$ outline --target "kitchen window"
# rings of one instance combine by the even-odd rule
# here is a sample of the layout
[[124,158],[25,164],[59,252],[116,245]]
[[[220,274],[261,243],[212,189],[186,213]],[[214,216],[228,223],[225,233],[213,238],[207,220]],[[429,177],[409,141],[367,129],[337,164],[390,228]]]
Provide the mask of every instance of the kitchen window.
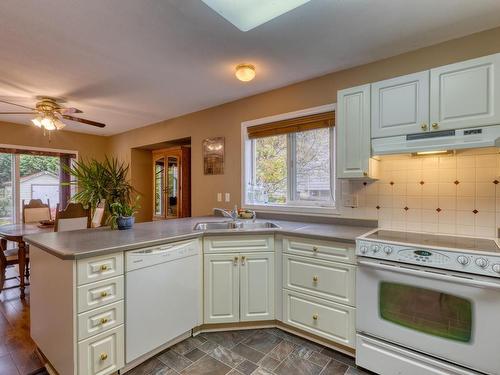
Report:
[[263,119],[256,125],[252,122],[243,125],[244,147],[244,193],[243,200],[246,207],[265,209],[265,208],[300,212],[330,210],[335,209],[334,138],[334,111],[321,108],[323,112],[309,114],[290,117],[280,120],[267,122]]

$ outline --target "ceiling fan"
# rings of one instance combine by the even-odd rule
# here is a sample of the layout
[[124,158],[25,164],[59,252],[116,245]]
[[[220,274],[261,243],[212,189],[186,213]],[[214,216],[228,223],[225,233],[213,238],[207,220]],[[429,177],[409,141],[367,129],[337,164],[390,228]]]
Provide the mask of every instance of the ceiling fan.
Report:
[[82,113],[82,111],[78,109],[70,107],[65,107],[61,105],[64,101],[63,99],[44,96],[36,96],[37,101],[35,108],[13,103],[0,99],[0,102],[3,103],[20,107],[30,110],[31,111],[17,112],[0,112],[0,114],[17,115],[15,114],[24,115],[28,114],[36,116],[31,121],[34,125],[47,131],[58,130],[63,128],[67,125],[62,121],[63,119],[97,127],[104,128],[106,124],[72,116],[76,113]]

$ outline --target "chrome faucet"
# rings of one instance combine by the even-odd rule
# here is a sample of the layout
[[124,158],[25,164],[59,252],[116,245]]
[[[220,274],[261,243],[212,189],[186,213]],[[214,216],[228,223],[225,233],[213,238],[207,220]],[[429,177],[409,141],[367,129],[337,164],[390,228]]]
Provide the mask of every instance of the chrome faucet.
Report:
[[225,210],[227,209],[215,208],[213,209],[213,213],[221,213],[222,215],[222,216],[230,218],[234,221],[236,221],[238,218],[238,210],[236,204],[233,209],[231,211]]

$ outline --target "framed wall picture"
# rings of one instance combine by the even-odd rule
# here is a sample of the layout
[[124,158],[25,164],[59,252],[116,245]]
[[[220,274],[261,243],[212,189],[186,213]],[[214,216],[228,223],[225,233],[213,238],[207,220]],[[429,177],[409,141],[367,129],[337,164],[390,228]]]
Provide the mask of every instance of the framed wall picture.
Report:
[[224,174],[224,159],[225,137],[215,137],[203,140],[203,147],[204,169],[204,175],[217,175]]

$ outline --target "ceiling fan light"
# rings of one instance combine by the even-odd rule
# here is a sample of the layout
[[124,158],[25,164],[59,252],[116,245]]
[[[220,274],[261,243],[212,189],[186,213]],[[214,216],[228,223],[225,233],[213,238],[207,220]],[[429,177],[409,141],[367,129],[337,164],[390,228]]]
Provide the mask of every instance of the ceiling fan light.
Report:
[[35,126],[41,128],[42,126],[42,122],[41,124],[42,118],[39,116],[37,116],[37,117],[31,120],[31,121]]
[[49,131],[56,130],[56,127],[53,120],[49,117],[44,117],[41,121],[43,128]]
[[57,130],[59,130],[65,127],[67,125],[61,121],[62,120],[57,119],[54,121],[54,125]]

